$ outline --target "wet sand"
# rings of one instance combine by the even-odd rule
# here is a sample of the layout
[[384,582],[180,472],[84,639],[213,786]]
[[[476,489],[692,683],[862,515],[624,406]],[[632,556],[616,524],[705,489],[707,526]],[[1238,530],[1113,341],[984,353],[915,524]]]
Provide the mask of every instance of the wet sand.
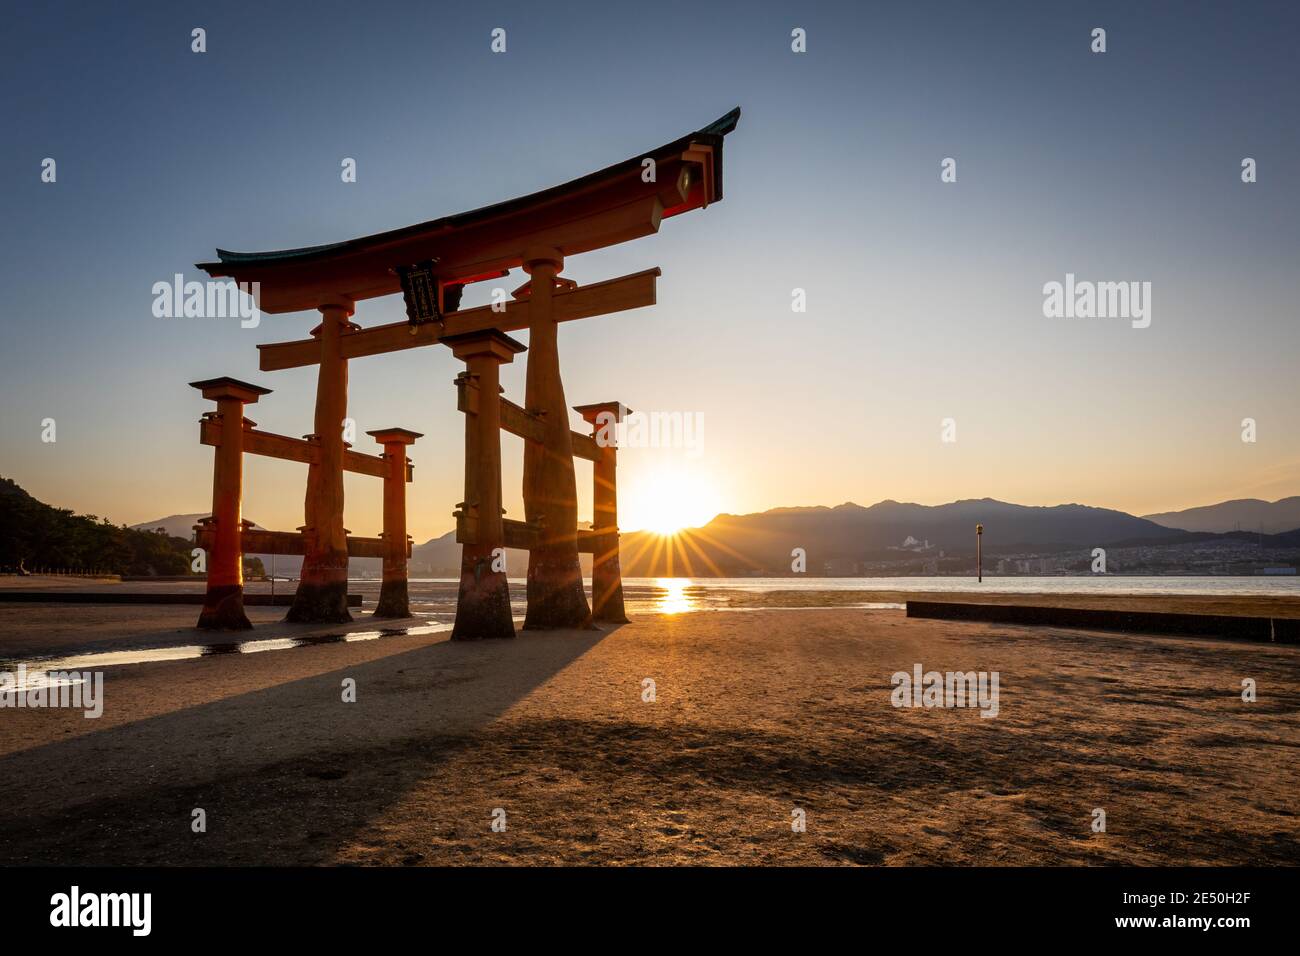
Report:
[[[8,863],[313,864],[1300,864],[1300,648],[908,619],[899,611],[827,609],[641,616],[613,632],[524,632],[516,641],[453,645],[439,634],[107,668],[102,719],[56,710],[0,710],[0,858]],[[984,720],[975,709],[895,709],[889,675],[918,663],[926,669],[999,671],[1000,714]],[[1244,676],[1257,681],[1259,700],[1248,704],[1239,697]],[[207,833],[190,832],[193,808],[206,810]],[[1107,832],[1091,832],[1094,807],[1107,811]],[[343,679],[356,680],[357,703],[341,702]],[[790,830],[795,808],[806,811],[807,832]],[[506,832],[490,828],[497,808],[505,811]],[[644,678],[655,681],[655,701],[642,700]]]
[[[76,604],[0,602],[0,661],[74,653],[119,650],[308,635],[322,632],[322,628],[283,623],[288,607],[246,606],[245,612],[254,627],[252,631],[200,632],[194,626],[200,611],[200,605],[125,604]],[[0,577],[0,585],[20,590],[55,588],[92,592],[204,592],[205,582],[99,582],[74,579]],[[326,630],[343,631],[374,628],[378,623],[371,619],[379,582],[357,582],[349,591],[367,590],[365,607],[353,610],[354,624]],[[269,583],[251,582],[246,585],[247,593],[272,594]],[[278,594],[293,593],[294,583],[278,582]]]

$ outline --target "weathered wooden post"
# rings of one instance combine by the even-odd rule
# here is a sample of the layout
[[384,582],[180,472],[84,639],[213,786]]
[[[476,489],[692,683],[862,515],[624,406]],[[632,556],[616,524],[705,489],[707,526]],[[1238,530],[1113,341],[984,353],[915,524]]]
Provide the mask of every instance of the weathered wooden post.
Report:
[[343,356],[340,341],[344,333],[354,328],[349,320],[354,308],[352,300],[339,296],[318,305],[324,319],[314,332],[320,342],[320,360],[312,440],[318,451],[309,465],[305,509],[305,555],[298,587],[286,620],[292,622],[339,623],[353,620],[347,606],[348,549],[343,519],[344,504],[343,463],[345,449],[343,431],[347,405],[348,360]]
[[406,524],[406,483],[411,480],[411,463],[404,450],[423,434],[399,428],[368,431],[384,448],[383,458],[388,466],[383,478],[383,531],[384,551],[381,590],[377,604],[372,616],[380,618],[409,618],[408,564],[409,546]]
[[563,256],[554,248],[536,247],[525,251],[522,264],[531,277],[529,289],[529,353],[527,361],[525,402],[527,411],[544,419],[543,442],[526,444],[523,474],[523,492],[526,522],[541,527],[540,537],[530,552],[527,582],[527,609],[524,628],[578,628],[587,625],[589,614],[578,551],[576,484],[571,435],[559,363],[556,320],[552,310],[557,273],[563,268]]
[[244,404],[253,403],[272,391],[227,377],[189,383],[206,398],[218,402],[215,417],[209,414],[208,421],[220,421],[221,439],[214,452],[212,512],[209,522],[212,527],[212,541],[207,560],[207,585],[205,601],[196,626],[205,629],[248,629],[252,626],[245,613],[243,599],[242,546],[242,464],[245,423],[243,412]]
[[456,617],[451,640],[515,637],[505,562],[505,528],[502,513],[500,433],[501,423],[499,367],[527,347],[496,329],[442,338],[457,358],[467,362],[466,376],[458,381],[464,389],[466,421],[466,494],[459,520],[465,527]]
[[617,457],[617,426],[629,411],[621,402],[605,402],[574,407],[592,427],[596,445],[600,450],[600,458],[593,463],[593,527],[592,622],[627,623],[623,599],[617,518],[617,490],[616,479]]

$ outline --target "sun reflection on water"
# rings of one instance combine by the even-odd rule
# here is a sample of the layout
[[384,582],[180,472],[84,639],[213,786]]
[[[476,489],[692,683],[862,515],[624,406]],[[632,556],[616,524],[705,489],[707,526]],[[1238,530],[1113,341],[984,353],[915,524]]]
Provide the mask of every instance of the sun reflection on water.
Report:
[[660,613],[667,614],[674,614],[688,612],[696,610],[696,603],[693,597],[687,595],[687,588],[692,582],[687,578],[658,578],[655,582],[656,586],[662,590],[656,610]]

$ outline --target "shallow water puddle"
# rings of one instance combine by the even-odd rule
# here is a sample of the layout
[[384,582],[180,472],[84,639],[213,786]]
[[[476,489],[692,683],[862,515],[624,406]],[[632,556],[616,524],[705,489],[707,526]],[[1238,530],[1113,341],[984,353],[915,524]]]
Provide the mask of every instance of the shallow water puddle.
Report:
[[41,658],[0,660],[0,670],[16,671],[19,665],[25,665],[29,671],[64,671],[166,661],[177,661],[229,654],[248,654],[330,644],[376,640],[384,637],[425,635],[451,631],[452,625],[448,623],[432,624],[358,631],[206,644],[198,644],[88,653],[58,658],[49,657]]
[[[247,640],[243,641],[139,648],[129,650],[94,652],[62,657],[43,657],[0,659],[0,671],[16,672],[22,664],[30,675],[24,690],[36,686],[32,682],[45,672],[86,670],[125,665],[170,661],[182,661],[229,654],[249,654],[339,643],[350,643],[397,636],[417,636],[450,632],[454,624],[447,621],[428,624],[357,631]],[[712,611],[819,610],[865,609],[876,610],[902,610],[907,605],[899,603],[877,602],[840,605],[830,607],[732,606],[711,607],[694,604],[671,608],[650,602],[648,607],[637,607],[635,601],[630,601],[628,610],[634,613],[658,613],[670,615]],[[516,617],[515,624],[522,627],[523,617]]]

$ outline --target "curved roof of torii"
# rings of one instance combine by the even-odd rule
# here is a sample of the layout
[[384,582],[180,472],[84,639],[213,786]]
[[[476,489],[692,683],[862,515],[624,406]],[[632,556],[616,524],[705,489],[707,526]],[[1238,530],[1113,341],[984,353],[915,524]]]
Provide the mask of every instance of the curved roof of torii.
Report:
[[[211,276],[261,283],[260,309],[274,313],[311,309],[339,295],[357,300],[401,291],[395,268],[435,258],[441,283],[461,283],[496,277],[521,264],[526,249],[537,247],[558,249],[563,255],[574,255],[656,232],[661,219],[706,206],[723,197],[722,139],[735,128],[741,111],[738,107],[711,124],[667,144],[562,185],[478,209],[356,239],[305,248],[251,253],[217,249],[219,261],[197,264]],[[655,161],[655,182],[644,182],[644,161],[649,157]]]

